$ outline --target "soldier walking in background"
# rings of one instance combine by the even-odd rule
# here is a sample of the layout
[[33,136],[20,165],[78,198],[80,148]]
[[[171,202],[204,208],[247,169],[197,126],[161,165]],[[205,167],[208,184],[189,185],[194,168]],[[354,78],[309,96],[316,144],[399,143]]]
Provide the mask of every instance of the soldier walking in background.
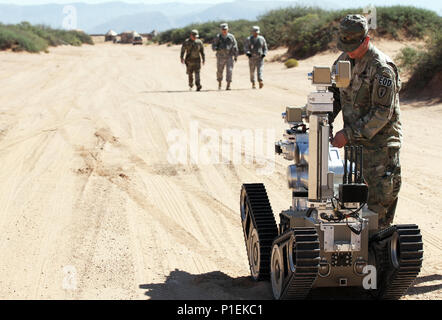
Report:
[[227,83],[226,90],[231,90],[232,75],[234,63],[237,61],[238,53],[238,49],[237,42],[235,38],[232,34],[228,32],[229,28],[227,23],[220,24],[221,32],[215,38],[212,45],[212,49],[216,51],[217,63],[217,78],[219,85],[218,89],[220,90],[222,86],[223,74],[224,68],[226,68],[226,79]]
[[202,87],[200,79],[201,60],[204,66],[205,60],[204,46],[202,42],[199,38],[198,30],[192,30],[189,38],[185,40],[182,46],[181,51],[180,58],[181,56],[181,62],[186,64],[190,90],[192,90],[193,86],[194,79],[193,75],[195,74],[195,82],[197,91],[200,91]]
[[364,176],[369,188],[368,208],[378,214],[379,220],[379,228],[389,227],[393,220],[398,200],[398,196],[401,185],[401,168],[399,160],[399,155],[402,139],[402,129],[400,120],[399,93],[401,84],[397,68],[391,59],[370,43],[366,18],[361,15],[348,15],[341,22],[339,32],[338,49],[344,52],[335,63],[341,60],[350,61],[352,68],[351,82],[348,88],[329,87],[334,94],[334,111],[330,118],[331,124],[339,112],[342,111],[344,123],[344,129],[336,133],[332,142],[333,146],[340,148],[347,145],[363,145],[363,166]]
[[256,71],[259,84],[259,89],[263,88],[263,70],[264,58],[267,54],[268,49],[266,41],[264,37],[260,35],[260,30],[259,26],[253,26],[252,31],[252,35],[245,40],[244,45],[244,50],[249,59],[250,75],[250,79],[252,83],[252,88],[256,90],[255,79],[255,73]]

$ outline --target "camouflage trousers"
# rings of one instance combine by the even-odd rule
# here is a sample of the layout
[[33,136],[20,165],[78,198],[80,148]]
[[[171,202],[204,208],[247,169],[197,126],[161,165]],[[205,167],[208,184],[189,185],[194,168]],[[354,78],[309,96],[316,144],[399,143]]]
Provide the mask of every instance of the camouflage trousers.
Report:
[[263,81],[263,71],[264,59],[260,56],[253,55],[253,56],[249,58],[250,78],[250,80],[253,84],[255,81],[255,73],[257,73],[257,77],[259,82]]
[[378,214],[379,223],[378,224],[379,229],[386,228],[392,224],[394,217],[398,200],[398,196],[401,186],[401,170],[399,158],[399,148],[385,147],[377,149],[364,149],[363,156],[364,177],[369,187],[368,208]]
[[193,88],[194,82],[194,73],[195,75],[195,83],[197,87],[201,86],[200,75],[201,66],[201,62],[199,60],[197,61],[191,61],[191,60],[186,62],[188,78],[189,82],[189,87]]
[[228,82],[232,82],[232,77],[234,62],[234,57],[230,55],[226,56],[222,55],[218,55],[217,58],[217,78],[218,82],[223,80],[223,76],[224,68],[226,68],[226,81]]

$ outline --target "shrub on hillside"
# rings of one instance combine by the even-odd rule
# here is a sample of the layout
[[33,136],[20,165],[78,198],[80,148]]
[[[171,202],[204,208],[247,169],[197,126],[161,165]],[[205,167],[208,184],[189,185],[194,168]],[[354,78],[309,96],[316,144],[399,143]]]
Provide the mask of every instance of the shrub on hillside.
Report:
[[402,49],[396,58],[396,61],[401,71],[411,72],[413,71],[415,67],[421,59],[424,53],[424,51],[411,47],[406,47]]
[[442,92],[441,88],[442,76],[442,32],[435,32],[431,38],[427,41],[426,50],[422,52],[415,53],[411,50],[403,50],[400,56],[401,66],[405,65],[411,73],[410,79],[409,80],[404,87],[404,92],[411,94],[418,93],[421,91],[429,91],[430,95],[434,93],[442,99]]
[[287,45],[289,49],[289,55],[295,58],[302,59],[321,51],[326,50],[328,45],[333,40],[333,34],[330,30],[330,26],[317,14],[308,14],[305,16],[297,18],[289,24],[289,33],[291,36],[287,40]]
[[0,50],[13,49],[11,50],[18,51],[39,52],[47,49],[48,45],[47,41],[35,34],[30,31],[23,29],[18,26],[6,26],[0,25]]
[[46,51],[49,46],[56,46],[64,44],[69,45],[79,46],[84,43],[93,44],[92,38],[83,32],[77,31],[57,30],[46,26],[40,25],[34,26],[27,22],[25,22],[15,25],[6,25],[0,24],[0,50],[11,49],[15,51],[22,51],[35,52]]
[[377,8],[377,33],[382,36],[389,36],[396,38],[400,36],[404,36],[410,38],[423,38],[430,31],[438,31],[442,26],[442,18],[432,11],[424,9],[420,9],[409,6],[393,6],[391,7],[381,7]]
[[[340,20],[349,13],[363,14],[362,8],[339,10],[324,10],[319,8],[295,6],[288,8],[273,10],[259,17],[257,21],[238,20],[229,22],[230,29],[238,40],[240,52],[243,52],[243,41],[250,33],[250,27],[256,24],[260,26],[270,48],[284,46],[288,47],[289,56],[298,59],[305,58],[335,46]],[[371,30],[371,34],[391,37],[424,38],[429,30],[440,30],[442,26],[442,19],[434,12],[413,7],[394,6],[392,7],[377,7],[377,30]],[[168,30],[160,34],[156,40],[161,43],[169,43],[180,44],[186,39],[192,29],[199,29],[201,37],[206,43],[210,43],[219,31],[219,25],[222,21],[214,21],[201,24],[193,24],[184,28]]]
[[[219,25],[225,21],[212,21],[207,23],[197,24],[192,24],[184,28],[173,29],[160,33],[154,40],[160,44],[168,43],[181,44],[188,38],[192,29],[198,29],[200,38],[205,43],[212,43],[213,40],[220,31]],[[240,53],[243,53],[244,39],[250,35],[251,27],[257,23],[255,21],[239,20],[229,22],[229,31],[234,34],[237,40]]]

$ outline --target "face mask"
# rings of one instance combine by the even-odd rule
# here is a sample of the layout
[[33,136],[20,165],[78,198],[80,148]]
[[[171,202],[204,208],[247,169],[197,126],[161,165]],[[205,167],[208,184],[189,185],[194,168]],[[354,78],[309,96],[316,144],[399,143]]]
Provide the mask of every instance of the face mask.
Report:
[[355,50],[351,52],[347,52],[350,58],[355,59],[360,59],[364,56],[367,51],[369,46],[370,38],[371,37],[367,36],[366,37],[363,43]]

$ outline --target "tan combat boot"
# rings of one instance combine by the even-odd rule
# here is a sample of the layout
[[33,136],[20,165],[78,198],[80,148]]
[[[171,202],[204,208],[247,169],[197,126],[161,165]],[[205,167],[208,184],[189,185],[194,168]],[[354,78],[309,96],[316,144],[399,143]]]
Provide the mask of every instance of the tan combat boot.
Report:
[[256,85],[254,81],[252,83],[252,89],[256,89]]
[[230,87],[231,83],[232,82],[227,82],[226,90],[231,90],[231,85]]
[[222,81],[218,81],[219,87],[218,85],[218,90],[221,90],[222,86]]
[[264,85],[263,81],[259,81],[259,88],[262,89]]

